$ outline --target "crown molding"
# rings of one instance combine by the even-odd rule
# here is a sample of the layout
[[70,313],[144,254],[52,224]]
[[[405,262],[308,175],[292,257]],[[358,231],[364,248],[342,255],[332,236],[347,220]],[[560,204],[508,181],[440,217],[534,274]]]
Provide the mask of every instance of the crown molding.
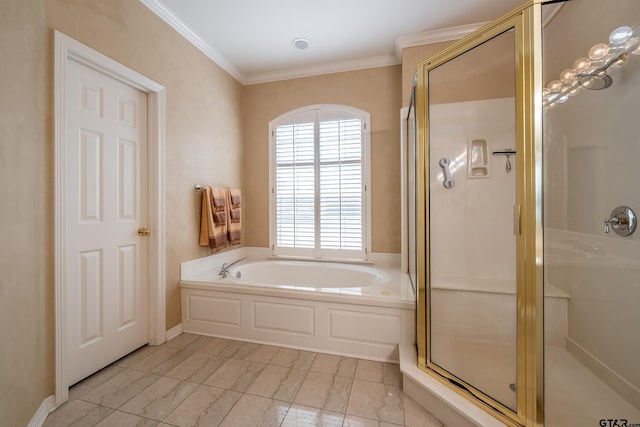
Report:
[[406,48],[440,42],[458,40],[475,31],[487,23],[482,21],[482,23],[478,23],[435,30],[431,30],[407,35],[396,38],[396,57],[400,60],[402,56],[402,50]]
[[396,65],[400,64],[395,55],[384,55],[373,57],[363,58],[352,60],[335,62],[287,69],[270,72],[258,73],[246,76],[245,84],[249,85],[299,78],[335,73],[353,71],[365,69]]
[[[275,71],[245,75],[222,54],[204,40],[178,17],[172,10],[168,8],[159,0],[138,0],[202,52],[210,59],[242,84],[248,85],[335,73],[395,65],[401,63],[403,49],[410,47],[440,42],[458,40],[471,33],[487,23],[485,22],[421,32],[398,37],[395,41],[395,55],[387,55],[301,67],[292,68]],[[558,4],[548,8],[549,13],[544,15],[544,23],[548,23],[559,10],[562,4]]]
[[241,83],[245,85],[245,75],[241,72],[225,57],[213,47],[205,41],[179,18],[172,10],[168,8],[158,0],[138,0],[143,4],[202,52],[215,63]]

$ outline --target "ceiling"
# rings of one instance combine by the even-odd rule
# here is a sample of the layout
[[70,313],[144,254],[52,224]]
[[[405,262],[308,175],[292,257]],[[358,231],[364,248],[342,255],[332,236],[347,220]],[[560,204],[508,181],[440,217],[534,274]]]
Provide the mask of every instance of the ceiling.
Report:
[[[476,29],[483,23],[494,19],[522,4],[522,0],[323,0],[139,0],[148,7],[224,69],[244,84],[250,84],[313,75],[396,64],[400,63],[401,48],[427,43],[457,39]],[[295,49],[293,40],[300,37],[308,39],[311,45],[305,50]]]

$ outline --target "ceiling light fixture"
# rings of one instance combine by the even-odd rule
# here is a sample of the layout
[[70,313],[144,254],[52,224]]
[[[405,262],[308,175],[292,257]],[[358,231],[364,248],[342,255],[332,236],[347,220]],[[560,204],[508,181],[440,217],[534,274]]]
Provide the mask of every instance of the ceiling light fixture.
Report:
[[310,46],[310,42],[308,39],[304,38],[297,38],[292,41],[293,46],[300,50],[304,50],[308,48]]

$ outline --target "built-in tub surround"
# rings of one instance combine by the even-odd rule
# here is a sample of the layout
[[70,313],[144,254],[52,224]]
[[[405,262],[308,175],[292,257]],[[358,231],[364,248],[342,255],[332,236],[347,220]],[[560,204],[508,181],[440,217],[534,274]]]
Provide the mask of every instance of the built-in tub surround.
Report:
[[[183,327],[184,332],[235,339],[389,362],[399,362],[398,343],[415,344],[415,296],[407,275],[385,263],[350,264],[265,258],[265,251],[257,248],[243,248],[183,263],[181,284]],[[222,265],[245,257],[249,258],[229,269],[228,278],[218,275]]]

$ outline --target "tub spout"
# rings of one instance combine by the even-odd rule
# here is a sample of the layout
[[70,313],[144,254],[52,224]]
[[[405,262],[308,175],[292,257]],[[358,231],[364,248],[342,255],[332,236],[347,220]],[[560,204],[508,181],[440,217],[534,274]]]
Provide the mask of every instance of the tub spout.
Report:
[[221,266],[221,270],[219,271],[218,275],[224,278],[227,278],[229,273],[229,269],[236,264],[246,260],[248,258],[244,257],[242,258],[237,260],[229,264],[225,263]]

